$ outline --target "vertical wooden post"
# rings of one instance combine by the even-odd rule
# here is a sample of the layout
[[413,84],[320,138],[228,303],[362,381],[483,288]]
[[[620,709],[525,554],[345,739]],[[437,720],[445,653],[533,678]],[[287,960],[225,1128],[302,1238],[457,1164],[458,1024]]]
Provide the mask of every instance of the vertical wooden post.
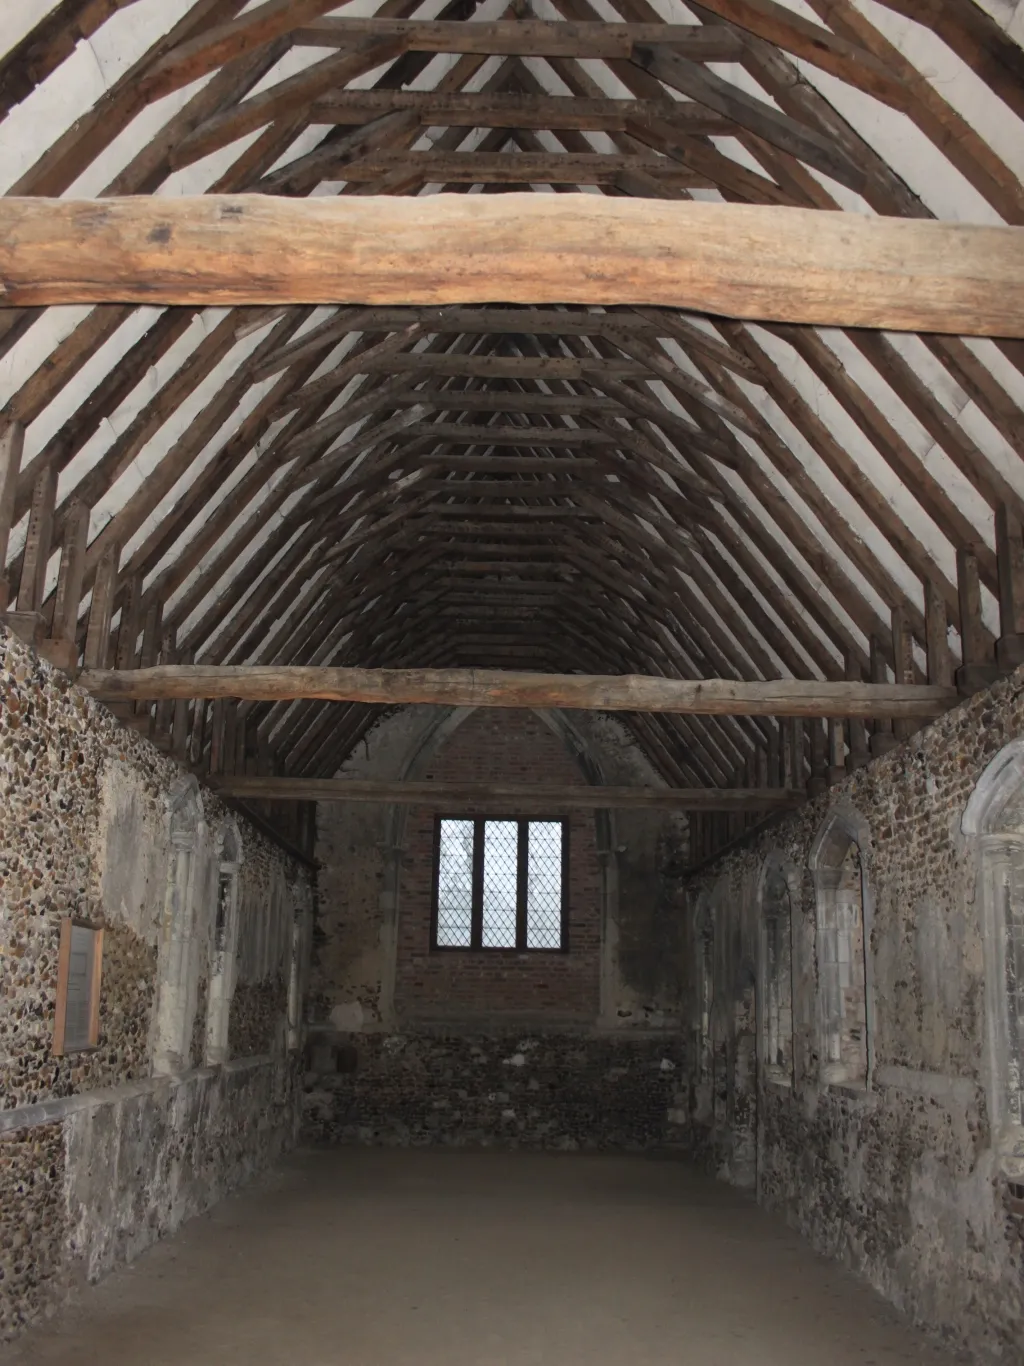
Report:
[[956,672],[956,685],[961,694],[968,695],[992,683],[999,674],[988,643],[982,617],[981,584],[976,556],[965,548],[957,552],[957,564],[962,664]]
[[18,613],[38,613],[43,603],[46,576],[52,545],[53,523],[56,497],[57,473],[55,466],[51,463],[39,473],[34,484],[22,561],[22,568],[17,597]]
[[221,766],[217,771],[229,776],[236,774],[238,702],[232,699],[225,702],[224,723],[221,756]]
[[[204,699],[195,699],[192,712],[187,752],[188,762],[192,768],[199,770],[202,766],[208,720],[211,709],[210,704]],[[190,650],[185,657],[186,662],[194,662],[194,654]]]
[[239,757],[236,766],[236,773],[255,776],[257,772],[257,738],[256,727],[250,712],[240,724],[238,729],[239,741]]
[[1000,635],[996,643],[996,660],[1001,669],[1010,670],[1024,663],[1024,538],[1019,517],[1003,502],[997,505],[995,512],[996,547],[1000,614]]
[[[157,705],[155,715],[155,733],[157,738],[163,740],[169,747],[173,725],[174,701],[170,699],[161,699]],[[159,660],[162,665],[170,665],[178,663],[176,647],[176,631],[174,626],[162,628],[160,639]]]
[[759,744],[755,750],[755,779],[757,788],[768,788],[769,782],[768,749],[763,745]]
[[133,670],[137,665],[138,640],[140,629],[141,605],[143,581],[141,574],[135,574],[130,581],[127,598],[122,607],[116,647],[116,668],[120,670]]
[[116,545],[112,545],[103,553],[96,570],[90,606],[84,660],[86,669],[106,669],[109,660],[110,631],[117,585],[120,550]]
[[933,581],[927,580],[924,585],[924,594],[928,683],[933,685],[952,688],[954,680],[952,660],[948,636],[948,616],[945,600],[941,590]]
[[[142,645],[139,663],[141,668],[153,667],[158,662],[160,650],[162,617],[162,605],[158,599],[154,599],[145,612],[142,636]],[[147,733],[152,739],[156,732],[156,721],[157,705],[147,700],[136,702],[136,715],[148,717]]]
[[144,618],[140,667],[145,668],[155,667],[160,655],[161,644],[162,606],[158,600],[154,600],[146,610]]
[[826,775],[827,760],[826,749],[826,731],[821,718],[810,718],[808,723],[810,730],[810,771],[806,785],[808,796],[813,798],[824,792],[827,786]]
[[[852,772],[866,764],[869,759],[868,737],[867,726],[862,718],[847,718],[846,729],[848,751],[846,760],[848,772]],[[862,681],[861,670],[851,650],[846,652],[844,675],[847,681],[858,682]]]
[[[743,830],[744,812],[730,812],[727,817],[727,827],[726,842],[739,837]],[[745,786],[744,765],[737,765],[730,777],[730,787],[737,788]]]
[[[286,820],[289,802],[284,801],[277,801],[270,804],[271,820],[275,825],[279,824],[283,825]],[[273,768],[274,776],[285,777],[286,773],[284,762],[276,752],[273,756]]]
[[[871,756],[878,756],[890,751],[896,746],[897,742],[890,719],[880,719],[873,722],[873,730],[869,741]],[[870,638],[870,664],[871,682],[876,683],[884,683],[888,681],[884,655],[880,640],[873,634]]]
[[[757,746],[754,750],[747,755],[741,769],[741,782],[744,787],[749,788],[757,785],[756,778]],[[756,813],[750,812],[742,812],[739,823],[741,833],[751,826],[757,819]]]
[[220,698],[213,701],[210,738],[210,752],[209,771],[210,775],[219,775],[223,773],[224,751],[224,737],[227,703],[226,699]]
[[790,769],[792,777],[791,786],[795,789],[804,787],[806,782],[805,743],[805,726],[802,718],[789,718],[789,727]]
[[[189,751],[189,733],[190,719],[188,698],[175,699],[173,706],[173,716],[170,724],[171,734],[171,752],[174,758],[183,763],[187,763]],[[194,657],[194,651],[184,651],[181,656],[181,663],[191,663]],[[200,717],[205,703],[198,699],[194,703],[194,712]],[[201,719],[199,723],[201,729]]]
[[64,530],[55,598],[51,633],[52,637],[51,652],[46,656],[65,669],[72,669],[77,662],[77,634],[78,612],[82,597],[90,513],[88,507],[80,500],[74,498],[68,506],[64,520]]
[[[894,681],[898,684],[913,685],[915,681],[913,652],[913,639],[904,608],[900,606],[894,606],[891,613],[892,642],[894,665]],[[906,740],[920,728],[920,723],[910,719],[897,719],[893,724],[894,734],[898,742]]]
[[795,718],[785,717],[779,720],[781,787],[792,790],[802,786],[802,777],[795,761],[795,745],[793,733],[795,725]]
[[10,533],[13,522],[18,474],[20,470],[24,439],[24,426],[18,422],[6,422],[0,429],[0,612],[7,611],[10,599],[9,583],[6,574],[6,564]]
[[781,757],[781,728],[774,723],[770,722],[767,752],[767,783],[768,787],[779,788],[782,784]]
[[844,724],[842,720],[836,719],[829,719],[827,723],[828,730],[827,751],[827,781],[829,786],[833,786],[846,777]]
[[700,812],[693,811],[689,813],[688,830],[688,842],[687,865],[692,868],[700,861],[701,829]]
[[728,844],[732,836],[732,824],[734,817],[726,813],[715,813],[711,853],[712,857]]

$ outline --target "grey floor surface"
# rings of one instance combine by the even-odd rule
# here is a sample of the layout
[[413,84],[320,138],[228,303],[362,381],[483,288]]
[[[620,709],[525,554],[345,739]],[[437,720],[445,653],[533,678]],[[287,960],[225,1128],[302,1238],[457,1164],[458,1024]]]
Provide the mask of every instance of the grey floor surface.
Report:
[[88,1289],[63,1313],[0,1355],[2,1366],[368,1366],[692,1366],[949,1366],[953,1358],[935,1351],[873,1293],[839,1268],[816,1257],[800,1239],[741,1195],[674,1162],[621,1157],[485,1152],[336,1150],[295,1154],[264,1180],[225,1202],[99,1285]]

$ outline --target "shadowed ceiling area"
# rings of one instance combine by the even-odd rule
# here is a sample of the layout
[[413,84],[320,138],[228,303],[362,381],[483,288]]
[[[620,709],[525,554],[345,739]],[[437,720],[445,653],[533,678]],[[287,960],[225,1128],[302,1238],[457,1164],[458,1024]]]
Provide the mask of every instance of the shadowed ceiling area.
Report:
[[[975,632],[989,647],[1000,630],[996,540],[1014,539],[1024,511],[1024,342],[746,322],[651,307],[508,306],[481,305],[199,308],[108,305],[0,310],[0,395],[9,457],[8,605],[34,613],[86,664],[298,664],[644,674],[677,679],[923,681],[938,620],[959,663],[964,583],[977,601]],[[20,197],[255,193],[277,195],[576,194],[727,201],[989,224],[1024,224],[1024,59],[1021,15],[1008,3],[961,0],[716,0],[713,5],[575,0],[512,4],[200,0],[42,0],[5,15],[0,78],[0,189]],[[624,713],[624,721],[669,786],[747,786],[780,748],[775,718]],[[236,743],[293,776],[331,776],[380,713],[364,703],[242,701],[231,721]],[[197,763],[212,743],[194,707],[188,744]]]

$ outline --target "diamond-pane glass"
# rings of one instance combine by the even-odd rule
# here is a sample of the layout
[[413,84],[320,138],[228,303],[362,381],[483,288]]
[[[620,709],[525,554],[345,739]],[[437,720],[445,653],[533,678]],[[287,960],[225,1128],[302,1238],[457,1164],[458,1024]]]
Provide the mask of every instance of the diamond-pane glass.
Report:
[[438,883],[437,944],[442,947],[471,947],[474,823],[470,820],[442,820],[440,829]]
[[562,822],[530,821],[529,826],[527,916],[527,948],[561,948],[562,930]]
[[517,908],[517,871],[518,821],[485,821],[483,892],[482,947],[516,948]]

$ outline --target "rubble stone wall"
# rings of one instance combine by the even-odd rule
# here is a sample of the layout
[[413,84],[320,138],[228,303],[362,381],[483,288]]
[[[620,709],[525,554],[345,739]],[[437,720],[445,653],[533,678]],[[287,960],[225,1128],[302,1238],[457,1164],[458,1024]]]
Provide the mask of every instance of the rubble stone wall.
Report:
[[[989,1055],[1001,983],[985,970],[994,935],[983,910],[983,840],[965,828],[965,813],[981,779],[1024,732],[1024,671],[1018,671],[841,781],[798,811],[776,819],[699,872],[688,885],[687,948],[688,1051],[687,1110],[680,1132],[690,1152],[726,1179],[756,1188],[762,1202],[783,1212],[819,1249],[846,1262],[907,1313],[980,1361],[1016,1361],[1024,1338],[1024,1241],[1020,1233],[1024,1190],[1012,1148],[993,1127],[994,1084]],[[827,1045],[822,987],[822,932],[829,854],[852,840],[860,862],[866,936],[860,970],[867,985],[867,1081],[837,1081]],[[764,882],[772,871],[788,883],[791,906],[792,1063],[788,1076],[779,1076],[765,1049],[770,989],[765,976]],[[712,981],[702,981],[702,931],[713,939]],[[1020,830],[1020,797],[1008,799],[1003,817],[1018,837]]]
[[307,1078],[303,1132],[309,1142],[397,1146],[494,1146],[542,1148],[564,1151],[639,1150],[667,1147],[673,1132],[668,1122],[682,1065],[679,1035],[634,1033],[602,1036],[578,1033],[468,1033],[441,1030],[341,1036],[314,1049],[315,1074]]
[[[297,1058],[288,1051],[287,984],[292,978],[296,914],[309,897],[307,873],[141,736],[127,728],[0,626],[0,1334],[10,1334],[59,1301],[75,1277],[101,1275],[218,1198],[293,1141],[299,1112]],[[168,893],[174,855],[169,804],[186,789],[199,817],[193,851],[193,915],[187,950],[190,979],[180,993],[181,1065],[166,1077],[154,1077],[160,994],[170,981],[174,924]],[[71,915],[104,930],[98,1046],[58,1057],[52,1053],[61,922]],[[218,886],[226,840],[237,859],[237,886],[230,923],[218,930]],[[228,1047],[209,1067],[208,1015],[215,981],[225,1006]]]

